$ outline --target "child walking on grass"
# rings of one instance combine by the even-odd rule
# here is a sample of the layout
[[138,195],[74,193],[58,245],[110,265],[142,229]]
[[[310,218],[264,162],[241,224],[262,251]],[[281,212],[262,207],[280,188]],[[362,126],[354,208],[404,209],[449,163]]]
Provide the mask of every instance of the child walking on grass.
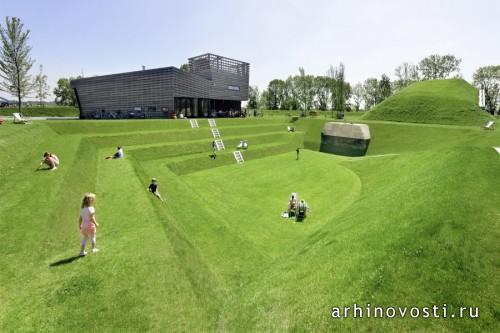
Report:
[[79,226],[82,236],[81,247],[79,255],[84,256],[88,253],[85,251],[86,243],[90,237],[91,243],[91,252],[94,253],[98,251],[96,247],[96,230],[99,225],[96,221],[95,216],[95,211],[94,207],[96,199],[95,194],[91,193],[86,193],[83,198],[80,211]]

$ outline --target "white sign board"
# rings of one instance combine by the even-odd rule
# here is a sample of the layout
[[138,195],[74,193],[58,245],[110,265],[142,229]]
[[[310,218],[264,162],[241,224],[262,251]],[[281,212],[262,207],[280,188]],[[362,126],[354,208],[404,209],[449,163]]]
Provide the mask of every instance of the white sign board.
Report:
[[484,108],[485,108],[486,104],[485,106],[485,93],[484,89],[480,89],[479,92],[479,107]]

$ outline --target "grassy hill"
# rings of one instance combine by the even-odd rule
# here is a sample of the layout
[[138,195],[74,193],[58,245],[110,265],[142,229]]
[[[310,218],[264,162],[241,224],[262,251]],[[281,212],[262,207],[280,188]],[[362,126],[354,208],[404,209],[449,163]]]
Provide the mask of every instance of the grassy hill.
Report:
[[[322,120],[299,119],[296,133],[287,133],[285,119],[222,119],[216,121],[228,149],[209,159],[211,136],[207,121],[200,120],[200,129],[191,129],[186,120],[86,121],[41,121],[26,125],[0,124],[0,194],[0,267],[0,332],[83,331],[121,332],[316,331],[400,332],[405,331],[499,331],[500,321],[498,268],[500,255],[498,241],[500,234],[498,197],[500,157],[490,146],[500,144],[500,132],[465,127],[380,123],[370,123],[373,138],[366,158],[342,157],[315,152]],[[348,306],[357,305],[422,307],[447,304],[448,314],[458,313],[460,307],[479,306],[479,318],[332,319],[331,307]],[[89,191],[97,193],[98,245],[101,252],[79,259],[75,256],[79,249],[78,212],[82,194]],[[312,211],[302,224],[279,217],[292,191],[307,200]],[[44,150],[56,151],[62,163],[58,171],[34,171]],[[243,152],[246,162],[238,166],[231,154],[240,139],[249,139],[249,149]],[[167,203],[162,203],[145,190],[154,175],[159,180],[159,189]],[[118,144],[124,145],[125,159],[104,160]],[[304,145],[300,160],[295,160],[295,147]]]
[[415,83],[395,94],[376,106],[365,115],[362,119],[369,120],[380,120],[404,122],[435,124],[466,125],[473,125],[477,126],[484,125],[490,118],[486,112],[480,112],[478,106],[478,90],[462,79],[449,79],[445,80],[422,81]]

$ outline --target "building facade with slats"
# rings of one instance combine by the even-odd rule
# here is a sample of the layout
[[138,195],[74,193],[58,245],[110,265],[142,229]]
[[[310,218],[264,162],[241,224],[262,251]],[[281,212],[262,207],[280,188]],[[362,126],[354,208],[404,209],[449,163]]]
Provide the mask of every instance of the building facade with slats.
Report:
[[241,101],[248,100],[249,74],[249,63],[208,53],[189,59],[187,72],[174,67],[168,67],[77,79],[71,81],[71,85],[75,92],[80,110],[80,118],[84,119],[101,118],[157,118],[178,117],[182,115],[189,118],[204,117],[228,117],[241,115]]

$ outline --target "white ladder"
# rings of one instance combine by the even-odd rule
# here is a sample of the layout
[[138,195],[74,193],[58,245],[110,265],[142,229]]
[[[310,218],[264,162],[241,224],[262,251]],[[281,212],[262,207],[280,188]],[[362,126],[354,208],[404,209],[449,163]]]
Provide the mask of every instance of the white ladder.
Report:
[[199,128],[199,125],[196,119],[190,119],[191,128]]
[[223,150],[225,150],[225,147],[223,141],[220,139],[216,139],[215,142],[216,146],[218,151]]
[[244,163],[244,160],[242,155],[240,151],[234,151],[233,153],[234,157],[236,160],[238,164]]
[[219,139],[221,138],[219,130],[216,128],[211,128],[212,136],[213,134],[214,139]]
[[208,119],[209,124],[211,128],[215,128],[216,126],[216,124],[215,119]]

